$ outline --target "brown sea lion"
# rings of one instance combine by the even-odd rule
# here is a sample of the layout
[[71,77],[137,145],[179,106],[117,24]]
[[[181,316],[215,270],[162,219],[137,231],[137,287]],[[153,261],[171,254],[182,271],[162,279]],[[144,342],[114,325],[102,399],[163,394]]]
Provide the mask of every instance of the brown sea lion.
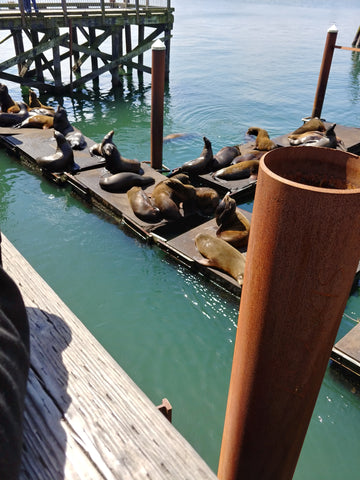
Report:
[[236,157],[239,155],[239,150],[237,147],[233,146],[226,146],[221,149],[214,155],[213,160],[211,166],[211,171],[216,171],[229,165],[234,159]]
[[259,160],[248,160],[250,161],[245,161],[234,164],[219,170],[213,174],[214,179],[233,180],[237,180],[247,178],[254,174],[257,174],[259,166]]
[[231,276],[241,285],[243,284],[243,280],[245,265],[245,256],[235,248],[225,241],[212,235],[205,233],[199,233],[195,238],[195,243],[198,250],[206,259],[196,260],[201,264],[209,267],[213,267],[223,271]]
[[250,222],[237,206],[235,200],[231,197],[229,191],[220,202],[215,212],[215,216],[216,222],[219,227],[216,233],[218,237],[226,241],[236,248],[241,248],[247,245],[250,228]]
[[54,129],[62,133],[70,144],[72,149],[81,150],[85,148],[86,144],[85,138],[82,133],[71,125],[68,119],[66,110],[59,105],[57,110],[54,116]]
[[107,176],[101,177],[99,182],[100,187],[105,190],[112,193],[124,193],[134,186],[148,186],[154,183],[153,177],[141,175],[137,173],[131,172],[120,172],[115,174]]
[[255,145],[255,150],[268,151],[278,147],[277,146],[270,138],[267,131],[261,128],[255,127],[250,127],[247,132],[248,135],[252,135],[256,136]]
[[198,175],[206,173],[210,171],[211,166],[213,159],[213,153],[211,144],[210,140],[203,136],[204,146],[200,156],[195,159],[185,163],[181,166],[173,170],[167,177],[170,177],[179,173],[184,172],[190,175]]
[[74,173],[79,169],[78,165],[74,162],[74,158],[73,151],[70,145],[63,134],[55,130],[54,135],[57,145],[56,152],[52,155],[45,156],[36,158],[36,162],[40,168],[46,168],[49,172],[60,173],[66,171]]
[[19,106],[20,104],[20,109],[18,113],[11,113],[1,112],[0,115],[0,127],[16,127],[20,125],[29,115],[28,110],[28,108],[26,104],[20,101]]
[[264,151],[252,150],[238,156],[233,159],[232,164],[241,163],[239,162],[254,160],[260,160],[260,158],[264,155]]
[[323,122],[317,117],[314,117],[304,122],[304,124],[292,132],[292,135],[296,135],[301,134],[307,132],[314,131],[325,132],[326,128]]
[[16,113],[20,112],[20,107],[18,103],[13,100],[9,93],[8,88],[6,85],[0,83],[0,100],[1,112],[10,113]]
[[21,128],[33,128],[48,129],[53,127],[53,117],[48,115],[31,115],[31,114],[17,127]]
[[40,109],[48,111],[50,115],[54,116],[55,112],[55,110],[53,107],[42,104],[33,90],[29,89],[29,106],[30,110],[35,109]]
[[140,219],[148,223],[158,223],[162,218],[161,212],[157,207],[152,204],[150,199],[141,187],[137,186],[134,186],[128,190],[127,193],[130,205],[135,215]]
[[182,218],[180,211],[180,204],[183,203],[183,210],[193,210],[195,202],[196,190],[194,186],[182,183],[178,178],[168,178],[160,182],[155,186],[152,195],[152,203],[158,208],[159,208],[163,217],[168,220],[176,220]]
[[336,124],[332,124],[324,133],[318,131],[310,132],[306,132],[302,134],[294,135],[290,135],[288,137],[290,145],[297,146],[295,145],[308,146],[322,147],[333,148],[337,148],[340,140],[336,136],[334,129],[335,129]]
[[207,216],[213,215],[220,202],[220,197],[216,190],[210,187],[197,187],[195,193],[196,194],[195,199],[196,207],[200,214]]
[[89,148],[89,151],[91,155],[103,156],[103,149],[106,144],[109,143],[113,144],[113,140],[114,130],[112,130],[106,134],[103,138],[102,142],[101,143],[97,143],[93,145]]
[[122,172],[129,172],[140,173],[141,169],[141,164],[138,160],[132,159],[128,159],[122,156],[116,146],[112,143],[106,143],[102,148],[102,153],[105,160],[105,166],[107,170],[114,174]]

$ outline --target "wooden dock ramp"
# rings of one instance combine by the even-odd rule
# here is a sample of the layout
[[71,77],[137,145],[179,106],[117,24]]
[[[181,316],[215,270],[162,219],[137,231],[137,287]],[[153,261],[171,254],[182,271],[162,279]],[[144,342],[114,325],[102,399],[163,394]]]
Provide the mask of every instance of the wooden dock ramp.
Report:
[[343,338],[336,343],[332,350],[331,359],[339,365],[352,373],[360,376],[360,325],[357,325],[350,330]]
[[31,363],[25,407],[24,445],[20,480],[100,480],[181,479],[216,479],[215,475],[190,445],[120,367],[55,293],[3,235],[2,248],[4,268],[20,288],[28,314],[30,325]]

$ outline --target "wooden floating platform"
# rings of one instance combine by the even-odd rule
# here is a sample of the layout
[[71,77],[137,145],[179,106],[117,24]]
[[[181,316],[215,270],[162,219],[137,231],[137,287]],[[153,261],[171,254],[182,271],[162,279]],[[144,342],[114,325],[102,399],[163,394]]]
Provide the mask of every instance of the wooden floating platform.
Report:
[[[99,179],[105,173],[104,161],[101,157],[91,156],[89,152],[89,147],[94,144],[93,140],[86,138],[87,146],[83,151],[74,151],[74,160],[80,167],[79,172],[73,175],[66,172],[59,175],[43,171],[44,176],[57,183],[71,186],[73,192],[89,204],[103,211],[135,232],[149,243],[155,244],[172,256],[176,261],[186,265],[195,271],[202,272],[206,277],[221,288],[240,297],[241,287],[232,277],[213,268],[205,267],[197,262],[202,258],[195,248],[194,239],[197,233],[205,229],[215,233],[216,229],[215,219],[209,219],[196,214],[186,216],[182,221],[174,222],[168,222],[164,220],[156,224],[150,224],[142,221],[135,216],[128,201],[127,194],[110,193],[102,189],[99,184]],[[53,129],[46,130],[26,128],[22,129],[8,128],[0,128],[0,143],[10,151],[26,165],[31,168],[40,171],[35,161],[35,157],[54,154],[56,147],[56,143],[53,136]],[[247,179],[234,182],[225,182],[230,184],[228,189],[219,189],[220,196],[230,190],[235,196],[241,194],[243,188],[247,197],[249,193],[249,181]],[[156,184],[165,179],[164,175],[153,169],[145,162],[141,163],[145,175],[153,177],[155,181],[154,185],[146,188],[145,192],[151,194]],[[200,177],[196,179],[197,186],[205,184],[218,190],[218,182],[210,179],[204,183]],[[254,193],[256,182],[252,182],[251,192]],[[243,212],[249,217],[249,212]]]
[[4,268],[20,288],[26,307],[30,325],[30,343],[31,357],[24,418],[24,443],[20,479],[25,480],[92,480],[139,479],[178,480],[188,478],[215,480],[216,476],[190,445],[112,358],[78,319],[6,238],[2,234],[2,252]]
[[352,373],[360,376],[360,325],[357,325],[350,330],[344,337],[335,344],[332,351],[331,358],[334,362],[347,370]]

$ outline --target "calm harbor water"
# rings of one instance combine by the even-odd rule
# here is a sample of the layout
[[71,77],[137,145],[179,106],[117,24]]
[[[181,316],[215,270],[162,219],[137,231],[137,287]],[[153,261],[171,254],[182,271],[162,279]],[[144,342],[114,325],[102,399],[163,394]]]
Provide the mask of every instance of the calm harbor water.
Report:
[[[73,197],[69,190],[57,187],[22,167],[4,151],[0,150],[0,228],[156,405],[165,395],[173,405],[173,423],[215,471],[217,467],[239,305],[238,299],[217,290],[203,279],[174,263],[161,251],[143,243],[127,231],[92,210]],[[247,127],[258,126],[267,129],[272,137],[287,133],[299,126],[303,117],[311,113],[327,29],[335,23],[339,30],[337,45],[350,46],[360,22],[360,8],[357,1],[259,1],[231,0],[199,2],[172,0],[176,10],[171,51],[171,72],[165,100],[164,134],[183,132],[189,136],[164,144],[164,162],[170,169],[198,156],[202,149],[202,136],[206,135],[212,142],[215,152],[223,146],[245,142]],[[360,399],[358,386],[329,366],[323,383],[294,478],[298,480],[330,480],[358,478],[360,469],[359,449]],[[60,102],[66,107],[71,123],[81,129],[85,135],[99,142],[110,129],[115,129],[115,142],[124,156],[146,160],[150,158],[150,77],[145,75],[142,85],[135,74],[124,78],[123,90],[112,91],[110,76],[104,75],[97,90],[90,84],[70,98],[45,97],[41,99],[55,106]],[[336,50],[322,114],[326,120],[349,126],[360,126],[360,60],[349,52]],[[338,339],[356,325],[360,316],[360,299],[357,290],[349,299],[339,332]],[[22,92],[18,86],[8,83],[12,96],[20,100]],[[0,58],[4,59],[11,54],[2,48]],[[251,211],[252,201],[243,206]]]

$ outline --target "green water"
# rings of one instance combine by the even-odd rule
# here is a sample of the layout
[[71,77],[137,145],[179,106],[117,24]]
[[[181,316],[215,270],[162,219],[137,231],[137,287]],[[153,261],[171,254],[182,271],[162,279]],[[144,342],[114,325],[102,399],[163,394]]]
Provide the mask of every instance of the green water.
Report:
[[[173,405],[173,423],[216,472],[236,328],[239,300],[209,285],[205,280],[173,262],[160,250],[145,244],[125,230],[74,198],[69,190],[57,187],[22,167],[6,153],[0,150],[0,226],[5,234],[105,347],[156,405],[165,395]],[[164,134],[186,132],[189,137],[164,144],[164,163],[171,168],[197,157],[202,149],[202,135],[212,140],[214,152],[226,145],[245,142],[247,128],[251,126],[266,128],[272,136],[288,133],[302,123],[301,118],[311,113],[327,28],[335,22],[339,29],[338,44],[349,47],[360,23],[360,8],[355,1],[340,2],[256,1],[195,2],[172,0],[176,10],[171,51],[171,72],[165,100]],[[359,446],[360,403],[358,386],[328,367],[294,478],[298,480],[319,480],[355,479],[360,477]],[[43,97],[49,104],[63,103],[73,124],[82,130],[86,136],[98,141],[111,129],[115,130],[114,140],[124,156],[148,161],[150,156],[150,77],[146,75],[141,85],[135,73],[123,81],[123,89],[112,91],[110,76],[101,77],[99,88],[94,90],[91,83],[71,98]],[[351,126],[360,126],[359,89],[360,64],[357,56],[338,49],[335,53],[322,115],[329,121]],[[349,299],[339,332],[339,339],[356,324],[360,315],[360,299],[357,291]],[[15,99],[21,99],[19,86],[8,84]],[[9,55],[4,47],[0,53],[1,59]],[[250,202],[243,206],[251,211]]]

